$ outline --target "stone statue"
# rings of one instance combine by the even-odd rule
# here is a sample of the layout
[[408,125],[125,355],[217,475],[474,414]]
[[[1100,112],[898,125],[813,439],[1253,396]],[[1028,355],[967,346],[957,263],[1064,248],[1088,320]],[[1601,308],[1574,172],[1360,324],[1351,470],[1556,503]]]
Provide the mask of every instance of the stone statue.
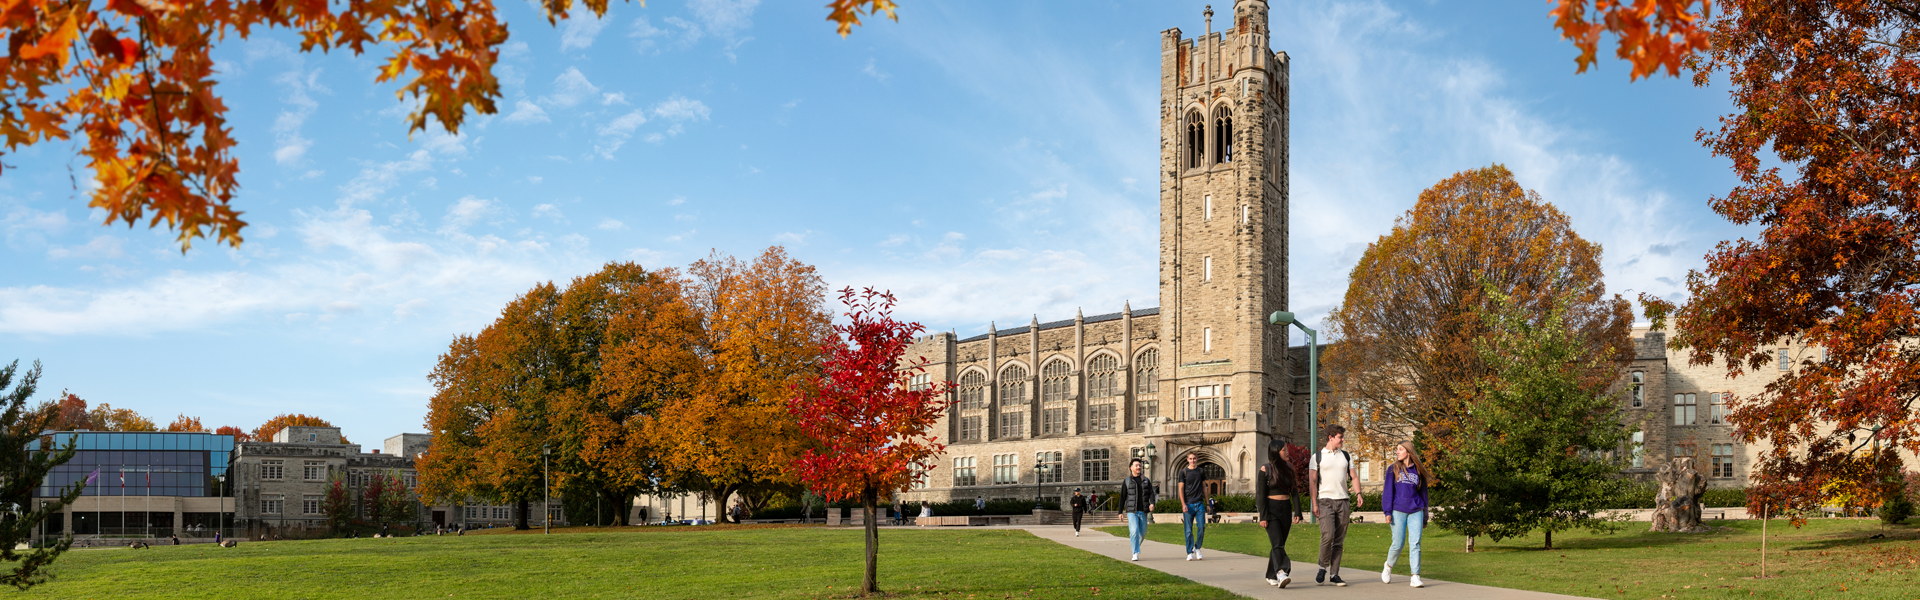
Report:
[[1701,532],[1709,530],[1701,525],[1702,511],[1700,501],[1707,487],[1707,480],[1694,469],[1692,457],[1676,457],[1658,471],[1656,478],[1659,484],[1650,531],[1685,532]]

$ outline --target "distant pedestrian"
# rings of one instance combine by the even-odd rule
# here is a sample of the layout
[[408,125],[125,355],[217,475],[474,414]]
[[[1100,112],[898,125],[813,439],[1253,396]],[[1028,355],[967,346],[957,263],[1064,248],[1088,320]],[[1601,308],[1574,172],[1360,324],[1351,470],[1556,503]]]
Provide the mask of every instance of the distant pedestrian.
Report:
[[1316,584],[1330,582],[1337,586],[1347,585],[1340,576],[1341,559],[1352,511],[1364,505],[1364,497],[1360,494],[1357,467],[1348,452],[1343,449],[1345,427],[1336,424],[1328,426],[1328,435],[1324,448],[1315,452],[1309,463],[1310,486],[1314,491],[1314,511],[1321,533],[1318,563],[1320,570],[1316,578]]
[[217,545],[221,543],[222,539],[221,532],[216,531],[214,535],[214,541]]
[[904,525],[905,517],[905,505],[903,499],[896,497],[893,504],[892,509],[895,525]]
[[1081,529],[1082,517],[1086,511],[1088,506],[1087,499],[1082,493],[1081,488],[1075,488],[1073,495],[1070,502],[1072,524],[1075,537],[1079,537]]
[[976,516],[984,516],[984,512],[986,504],[984,497],[977,497],[975,503]]
[[1221,522],[1220,509],[1220,503],[1218,497],[1210,497],[1207,502],[1209,517],[1209,522],[1217,524]]
[[1119,509],[1127,516],[1128,522],[1133,561],[1138,561],[1141,547],[1150,519],[1150,513],[1156,501],[1156,494],[1152,483],[1142,472],[1142,460],[1137,458],[1132,460],[1129,467],[1130,475],[1121,482],[1118,501]]
[[1185,539],[1186,561],[1203,560],[1200,550],[1203,544],[1207,517],[1205,481],[1205,471],[1199,467],[1199,457],[1197,453],[1188,453],[1187,458],[1187,468],[1181,469],[1178,474],[1178,493],[1184,508],[1182,514],[1183,531]]
[[930,517],[934,516],[930,503],[924,500],[921,503],[919,516],[924,517]]
[[1285,442],[1276,440],[1270,444],[1266,463],[1256,479],[1255,500],[1257,504],[1259,525],[1266,531],[1270,543],[1269,560],[1264,576],[1269,584],[1284,588],[1291,582],[1290,574],[1292,563],[1285,549],[1291,526],[1302,521],[1299,506],[1293,499],[1298,490],[1295,468],[1283,457]]
[[1388,466],[1386,484],[1383,488],[1382,508],[1389,513],[1392,524],[1392,542],[1381,576],[1383,583],[1391,583],[1392,569],[1402,547],[1407,547],[1412,577],[1410,587],[1424,587],[1420,575],[1421,542],[1428,505],[1428,480],[1411,441],[1404,441],[1395,448],[1396,460]]

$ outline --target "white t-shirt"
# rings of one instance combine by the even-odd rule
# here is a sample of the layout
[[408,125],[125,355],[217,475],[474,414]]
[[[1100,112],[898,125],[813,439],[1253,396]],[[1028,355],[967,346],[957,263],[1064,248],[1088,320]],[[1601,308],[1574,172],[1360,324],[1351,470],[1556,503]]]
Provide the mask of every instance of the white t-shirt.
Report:
[[1323,499],[1349,499],[1348,484],[1351,464],[1347,453],[1340,450],[1328,451],[1323,448],[1317,452],[1319,461],[1310,461],[1310,470],[1317,471],[1320,475],[1317,497]]

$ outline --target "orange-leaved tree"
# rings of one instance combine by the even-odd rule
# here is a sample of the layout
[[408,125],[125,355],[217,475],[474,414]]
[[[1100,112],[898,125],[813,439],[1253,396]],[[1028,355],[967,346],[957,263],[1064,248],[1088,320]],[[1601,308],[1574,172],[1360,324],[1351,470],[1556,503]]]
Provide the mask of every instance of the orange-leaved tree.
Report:
[[1649,76],[1663,69],[1671,76],[1678,77],[1680,67],[1691,57],[1708,50],[1710,42],[1707,25],[1712,13],[1713,0],[1549,0],[1555,7],[1549,12],[1564,39],[1572,40],[1580,52],[1576,58],[1577,72],[1582,73],[1595,63],[1600,38],[1603,33],[1613,32],[1619,40],[1615,56],[1631,63],[1630,81]]
[[69,391],[63,390],[59,396],[58,400],[43,402],[34,409],[35,414],[45,415],[47,429],[57,431],[96,430],[89,414],[87,402]]
[[158,431],[156,424],[151,420],[140,415],[132,409],[115,409],[109,403],[101,402],[88,410],[88,420],[93,424],[95,429],[102,431],[131,432],[145,432]]
[[1669,345],[1690,352],[1693,364],[1722,363],[1732,377],[1779,374],[1760,394],[1731,394],[1729,419],[1742,442],[1765,444],[1748,498],[1752,510],[1802,511],[1850,498],[1867,507],[1879,503],[1898,464],[1897,448],[1920,452],[1920,358],[1920,244],[1920,165],[1920,53],[1920,12],[1893,2],[1809,2],[1738,4],[1712,28],[1712,52],[1698,64],[1697,85],[1723,73],[1738,111],[1722,117],[1720,129],[1698,135],[1714,154],[1730,158],[1741,181],[1729,194],[1712,200],[1712,208],[1733,223],[1758,227],[1755,238],[1723,242],[1707,255],[1705,269],[1689,273],[1685,304],[1641,296],[1657,327],[1670,316],[1676,332]]
[[[276,434],[287,427],[294,426],[321,427],[334,427],[331,423],[318,417],[301,414],[280,414],[270,419],[253,430],[250,437],[254,441],[271,442]],[[342,434],[340,439],[343,444],[352,443]]]
[[252,436],[243,430],[239,428],[231,426],[221,426],[212,433],[219,435],[229,435],[234,436],[236,442],[244,442],[253,441]]
[[785,404],[793,386],[811,380],[819,371],[822,346],[832,336],[831,315],[824,307],[826,286],[814,268],[790,257],[776,245],[750,263],[717,253],[690,266],[686,290],[701,331],[699,352],[703,360],[698,386],[685,395],[674,395],[645,423],[646,438],[658,450],[667,479],[676,487],[700,492],[722,507],[722,518],[731,519],[724,509],[735,492],[755,487],[776,486],[793,480],[789,468],[805,443]]
[[[426,130],[430,118],[448,133],[457,133],[468,114],[493,114],[500,91],[493,69],[508,32],[492,0],[365,0],[346,2],[139,0],[6,0],[0,12],[0,31],[8,39],[8,52],[0,61],[0,129],[4,151],[15,152],[40,142],[80,139],[95,182],[88,206],[101,210],[108,222],[167,224],[184,253],[195,238],[211,236],[238,247],[244,222],[232,205],[239,167],[211,52],[216,42],[232,36],[246,40],[259,28],[286,28],[301,35],[301,51],[348,49],[358,56],[371,48],[389,49],[375,76],[376,82],[399,82],[398,97],[415,101],[408,133]],[[833,0],[829,17],[844,37],[862,14],[894,13],[891,0]],[[541,0],[551,23],[567,17],[576,0]],[[607,13],[608,0],[581,0],[580,4],[599,17]]]
[[793,464],[796,474],[807,486],[831,500],[854,498],[860,500],[865,520],[865,571],[861,587],[862,595],[877,593],[877,504],[881,496],[906,490],[926,472],[944,446],[930,433],[947,406],[948,381],[924,387],[908,386],[908,380],[926,370],[929,361],[924,356],[914,361],[903,361],[907,347],[924,328],[918,323],[896,321],[892,315],[895,297],[869,288],[857,293],[851,287],[841,290],[840,300],[847,308],[845,324],[832,326],[837,335],[824,347],[825,360],[820,374],[805,386],[795,386],[787,407],[810,443]]
[[1600,263],[1601,247],[1578,236],[1567,217],[1533,191],[1522,188],[1507,168],[1498,164],[1455,174],[1421,193],[1413,209],[1397,220],[1392,231],[1371,244],[1352,271],[1344,302],[1328,315],[1329,337],[1340,341],[1329,348],[1323,364],[1332,384],[1330,405],[1344,410],[1343,421],[1361,434],[1348,437],[1376,456],[1386,456],[1396,442],[1420,437],[1430,456],[1447,452],[1467,410],[1481,392],[1481,382],[1493,374],[1476,347],[1489,333],[1480,315],[1491,306],[1488,289],[1510,297],[1518,310],[1544,320],[1559,297],[1571,300],[1565,319],[1584,345],[1586,355],[1618,360],[1630,357],[1631,304],[1617,295],[1607,299]]
[[175,420],[167,426],[166,431],[171,432],[206,432],[207,430],[202,424],[198,417],[190,417],[180,413]]
[[[606,345],[598,352],[598,374],[587,391],[564,397],[558,415],[561,444],[571,449],[569,460],[577,460],[607,501],[594,503],[595,508],[627,505],[633,494],[661,491],[665,471],[657,449],[645,435],[645,422],[673,399],[693,394],[703,373],[699,354],[700,324],[683,292],[684,283],[676,271],[666,268],[622,281],[603,326]],[[615,510],[611,516],[619,524],[627,524],[628,510]],[[596,514],[595,524],[604,521]]]

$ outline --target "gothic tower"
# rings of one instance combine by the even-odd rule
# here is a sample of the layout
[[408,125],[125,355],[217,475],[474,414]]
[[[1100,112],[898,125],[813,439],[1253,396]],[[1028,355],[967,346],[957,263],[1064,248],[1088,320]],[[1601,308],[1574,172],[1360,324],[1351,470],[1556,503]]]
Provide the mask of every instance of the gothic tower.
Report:
[[[1165,346],[1159,371],[1162,393],[1161,416],[1184,422],[1235,419],[1250,411],[1262,415],[1252,437],[1263,438],[1282,428],[1288,393],[1286,330],[1266,325],[1265,314],[1287,309],[1287,239],[1288,55],[1269,50],[1268,5],[1264,0],[1237,0],[1230,20],[1215,32],[1211,5],[1206,9],[1207,32],[1196,39],[1183,39],[1179,28],[1162,32],[1161,170],[1160,338]],[[1262,444],[1248,444],[1249,430],[1227,437],[1227,423],[1193,430],[1211,435],[1172,433],[1165,456],[1175,460],[1186,447],[1200,447],[1210,459],[1239,463],[1223,445],[1232,440],[1233,454]]]

